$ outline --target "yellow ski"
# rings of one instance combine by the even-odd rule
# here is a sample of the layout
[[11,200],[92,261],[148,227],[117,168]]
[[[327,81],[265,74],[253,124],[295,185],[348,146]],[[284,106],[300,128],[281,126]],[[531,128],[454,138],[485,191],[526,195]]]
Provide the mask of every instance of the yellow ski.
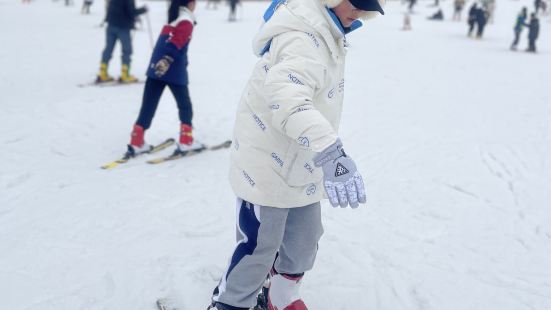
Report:
[[124,155],[123,157],[119,159],[101,166],[101,169],[107,170],[108,169],[112,169],[116,167],[121,164],[123,164],[127,162],[131,159],[143,154],[152,154],[160,151],[174,144],[175,142],[174,138],[170,138],[159,144],[152,147],[152,149],[146,152],[138,154],[135,154],[129,146],[128,150]]

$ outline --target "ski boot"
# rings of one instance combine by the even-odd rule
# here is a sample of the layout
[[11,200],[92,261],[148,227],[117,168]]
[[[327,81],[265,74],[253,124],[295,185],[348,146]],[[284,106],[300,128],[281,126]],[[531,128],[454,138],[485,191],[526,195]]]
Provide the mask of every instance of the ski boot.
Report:
[[192,135],[192,127],[186,124],[181,124],[179,143],[177,144],[177,148],[175,153],[185,153],[197,151],[201,151],[205,149],[205,146],[195,140]]
[[303,274],[292,275],[286,274],[279,274],[273,267],[270,276],[270,280],[268,292],[268,310],[308,310],[305,304],[300,298],[299,290]]
[[152,146],[146,143],[145,144],[144,135],[145,132],[144,128],[136,124],[133,128],[131,135],[131,140],[129,145],[128,143],[128,150],[126,156],[130,157],[134,157],[141,154],[151,151]]
[[138,81],[138,79],[129,73],[130,67],[129,69],[129,65],[123,64],[122,67],[121,71],[121,75],[119,79],[119,82],[124,83],[134,83]]
[[96,83],[100,83],[109,82],[114,80],[114,78],[108,74],[107,69],[108,71],[108,67],[107,63],[101,63],[100,66],[100,70],[98,74],[96,79]]
[[266,278],[264,283],[260,292],[257,296],[257,302],[255,306],[251,308],[238,308],[218,303],[214,299],[219,295],[219,291],[218,286],[214,288],[213,295],[213,299],[211,303],[207,308],[207,310],[232,310],[236,309],[253,310],[268,310],[268,297],[270,276],[269,274]]
[[251,309],[254,310],[268,310],[268,299],[270,283],[270,274],[268,274],[262,287],[260,292],[257,296],[257,304]]

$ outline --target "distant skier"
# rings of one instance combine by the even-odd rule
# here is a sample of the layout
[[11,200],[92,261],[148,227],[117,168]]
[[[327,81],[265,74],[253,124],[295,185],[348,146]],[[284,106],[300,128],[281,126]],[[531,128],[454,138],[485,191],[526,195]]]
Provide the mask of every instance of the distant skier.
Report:
[[414,7],[417,1],[418,0],[408,0],[409,4],[408,8],[410,13],[413,13]]
[[460,21],[461,19],[461,15],[465,4],[465,0],[454,0],[454,12],[452,20],[456,21]]
[[488,14],[484,7],[482,7],[477,9],[476,14],[477,32],[477,36],[476,34],[477,39],[481,39],[483,36],[485,27],[487,23],[488,19]]
[[149,151],[152,147],[144,141],[145,131],[150,127],[164,89],[168,86],[178,105],[180,124],[180,136],[176,152],[193,150],[203,146],[192,137],[192,104],[189,96],[187,67],[188,63],[187,53],[195,23],[194,11],[196,4],[195,0],[172,0],[169,9],[169,23],[163,27],[152,54],[147,74],[147,78],[144,89],[142,104],[138,118],[133,127],[129,148],[130,155],[137,155]]
[[405,13],[404,15],[402,31],[407,31],[412,30],[411,22],[411,18],[409,13]]
[[517,45],[518,45],[521,33],[525,25],[525,23],[527,16],[527,8],[523,7],[516,19],[516,20],[514,28],[514,36],[515,34],[514,40],[511,45],[511,50],[517,50]]
[[478,7],[476,2],[474,2],[471,6],[468,13],[468,19],[467,21],[469,26],[468,35],[470,37],[471,37],[475,26],[477,21]]
[[541,0],[534,0],[534,8],[536,16],[538,14],[540,9],[542,9],[543,3],[543,1]]
[[108,64],[111,58],[116,42],[120,41],[122,48],[122,66],[120,80],[121,82],[128,83],[138,81],[135,77],[130,74],[130,66],[132,50],[131,31],[135,26],[136,17],[147,12],[147,6],[136,9],[134,0],[110,0],[108,6],[106,21],[108,24],[106,31],[106,45],[103,51],[101,61],[99,73],[96,80],[98,83],[112,81],[113,77],[109,76],[108,71]]
[[255,37],[253,47],[260,59],[256,64],[237,108],[230,168],[230,182],[236,197],[238,243],[216,291],[210,309],[225,310],[245,310],[255,305],[257,294],[269,273],[270,288],[267,296],[269,309],[290,310],[307,310],[300,296],[300,284],[305,272],[313,267],[320,237],[323,232],[320,201],[327,195],[332,206],[355,208],[366,201],[365,190],[362,178],[352,158],[344,152],[338,134],[344,93],[345,35],[362,25],[359,21],[383,12],[381,4],[385,0],[275,0],[264,15],[265,22]]
[[214,10],[217,10],[219,2],[221,1],[219,0],[207,0],[206,9],[210,9],[211,7],[211,5]]
[[84,14],[90,14],[90,8],[93,3],[93,0],[84,0],[83,3],[83,5],[81,9],[81,13]]
[[230,11],[228,19],[230,22],[235,21],[236,21],[236,10],[238,3],[239,5],[239,0],[227,0],[229,1]]
[[482,7],[484,8],[486,15],[486,21],[492,24],[494,20],[494,19],[496,4],[495,0],[483,0],[483,3]]
[[443,11],[441,9],[437,9],[439,10],[432,15],[433,16],[428,17],[429,20],[433,20],[440,21],[444,20],[444,18]]
[[530,23],[527,25],[529,30],[528,35],[528,39],[529,43],[528,47],[526,51],[529,52],[536,53],[536,41],[539,35],[539,20],[537,17],[536,13],[531,13],[530,18]]

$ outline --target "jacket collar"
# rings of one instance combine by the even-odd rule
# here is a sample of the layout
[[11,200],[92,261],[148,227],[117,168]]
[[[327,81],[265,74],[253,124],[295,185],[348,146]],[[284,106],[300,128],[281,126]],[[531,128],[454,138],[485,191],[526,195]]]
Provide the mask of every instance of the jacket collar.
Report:
[[181,5],[178,18],[171,23],[169,25],[176,26],[180,21],[187,20],[191,21],[194,26],[196,23],[196,18],[193,12],[186,7]]
[[343,27],[334,12],[322,3],[322,0],[273,0],[263,16],[264,23],[253,41],[253,50],[255,54],[261,55],[268,51],[273,37],[281,33],[289,31],[302,31],[317,34],[324,40],[334,57],[342,53],[340,51],[346,42],[345,35],[350,32],[358,28],[363,24],[360,21],[354,22],[352,26],[348,28]]
[[345,28],[342,24],[337,16],[333,11],[332,9],[326,7],[326,9],[333,22],[337,27],[342,35],[343,36],[363,26],[363,23],[359,20],[355,20],[350,27]]

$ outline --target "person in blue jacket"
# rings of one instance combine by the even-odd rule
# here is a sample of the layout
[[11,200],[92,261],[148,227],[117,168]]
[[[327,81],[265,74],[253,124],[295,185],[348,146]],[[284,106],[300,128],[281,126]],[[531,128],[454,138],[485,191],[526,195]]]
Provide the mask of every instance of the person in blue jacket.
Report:
[[188,89],[188,74],[187,70],[188,60],[187,53],[196,19],[193,14],[196,4],[195,0],[171,0],[169,11],[168,24],[163,27],[153,51],[147,73],[147,78],[145,84],[141,109],[138,118],[133,127],[129,149],[130,155],[135,155],[149,151],[153,147],[146,143],[144,137],[145,131],[149,129],[163,91],[167,85],[177,102],[180,122],[180,135],[177,151],[187,151],[201,148],[202,144],[196,142],[192,135],[192,106]]
[[515,22],[514,31],[515,37],[510,48],[512,49],[510,50],[517,50],[517,46],[519,42],[520,36],[521,33],[525,25],[525,23],[527,16],[527,8],[523,7],[521,11],[518,15]]

